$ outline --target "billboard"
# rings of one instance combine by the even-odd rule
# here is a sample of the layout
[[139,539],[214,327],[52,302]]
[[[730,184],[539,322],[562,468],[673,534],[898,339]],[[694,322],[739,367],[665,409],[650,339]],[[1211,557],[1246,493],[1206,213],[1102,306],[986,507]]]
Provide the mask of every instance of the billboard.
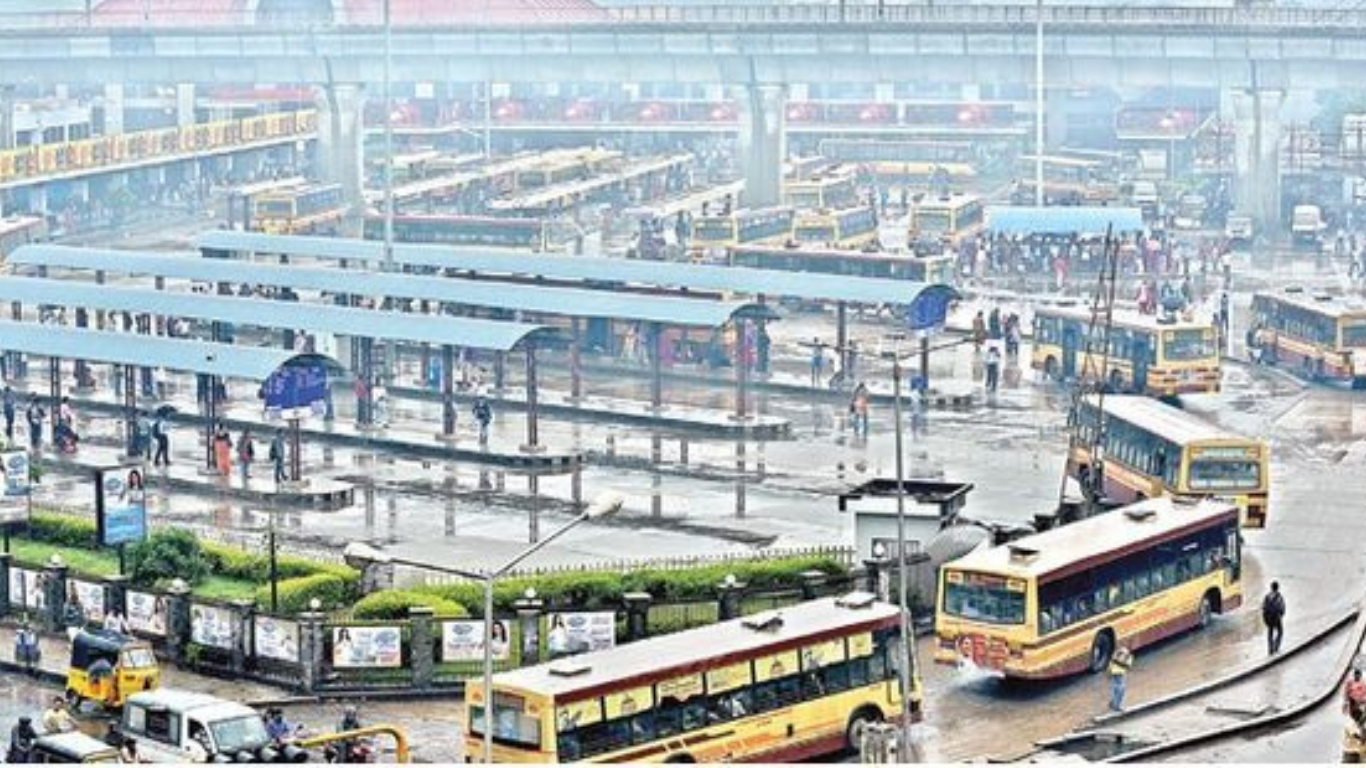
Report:
[[401,629],[397,626],[352,626],[333,627],[332,661],[335,668],[398,668],[402,662]]
[[146,511],[146,496],[144,476],[140,464],[98,470],[96,478],[96,507],[98,540],[102,546],[111,546],[144,540],[147,532]]
[[28,453],[24,451],[0,453],[0,524],[23,522],[28,519],[31,486],[30,461]]
[[328,383],[326,369],[322,364],[294,364],[277,369],[262,385],[261,392],[267,418],[273,420],[293,420],[325,415]]

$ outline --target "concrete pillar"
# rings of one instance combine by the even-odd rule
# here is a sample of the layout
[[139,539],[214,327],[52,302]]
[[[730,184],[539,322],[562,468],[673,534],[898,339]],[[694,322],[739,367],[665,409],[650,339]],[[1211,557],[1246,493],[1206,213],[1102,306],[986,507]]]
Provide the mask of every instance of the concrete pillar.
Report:
[[195,86],[191,84],[176,84],[176,107],[177,127],[183,127],[195,125]]
[[300,675],[299,684],[300,692],[310,694],[315,691],[322,676],[324,650],[325,646],[323,634],[325,630],[324,623],[325,615],[317,612],[305,612],[299,616],[300,633],[299,642]]
[[255,604],[253,600],[247,599],[238,599],[231,601],[236,629],[230,661],[231,670],[234,675],[239,677],[245,674],[247,666],[247,660],[251,654],[254,637],[254,624]]
[[1281,135],[1281,109],[1285,96],[1283,91],[1253,89],[1235,93],[1232,100],[1235,118],[1234,187],[1235,209],[1252,215],[1263,232],[1276,232],[1284,227],[1280,211],[1279,143]]
[[424,690],[431,686],[434,676],[434,667],[435,663],[434,652],[435,643],[440,640],[439,624],[435,623],[433,619],[434,612],[429,606],[411,606],[409,610],[409,621],[411,634],[410,649],[410,667],[412,675],[412,687],[416,690]]
[[718,587],[718,618],[723,621],[739,618],[741,610],[741,601],[745,584],[735,580],[733,576],[728,576]]
[[103,124],[104,134],[109,135],[123,133],[125,129],[125,104],[124,87],[122,83],[107,83],[104,88],[103,112],[104,112]]
[[169,587],[167,596],[166,639],[172,660],[178,663],[185,661],[187,657],[187,647],[192,641],[190,587],[183,583],[174,583]]
[[540,644],[539,640],[540,620],[544,606],[543,602],[535,597],[534,590],[529,590],[528,595],[514,604],[520,629],[521,649],[521,662],[523,666],[537,664],[540,659]]
[[652,596],[647,592],[631,592],[623,595],[623,600],[627,618],[626,625],[626,638],[627,642],[645,639],[648,635],[648,614]]
[[43,569],[44,580],[42,584],[44,603],[46,610],[42,620],[43,629],[54,633],[64,627],[64,613],[67,601],[67,580],[70,568],[63,562],[49,562]]
[[13,555],[7,552],[0,554],[0,617],[5,617],[9,615],[11,602],[10,597],[10,569],[13,563]]
[[121,615],[126,617],[127,613],[126,597],[129,578],[125,575],[110,575],[103,579],[105,585],[104,608],[106,615],[113,611],[117,611]]
[[760,207],[778,205],[782,200],[782,166],[786,156],[785,113],[786,92],[784,86],[752,84],[745,87],[738,100],[740,105],[740,165],[745,182],[745,199],[747,207]]
[[341,184],[348,204],[355,210],[360,210],[363,205],[363,130],[362,121],[365,98],[363,86],[356,84],[336,84],[322,89],[319,100],[318,155],[321,177],[330,182]]
[[11,85],[2,85],[0,89],[0,150],[10,149],[15,146],[15,87]]

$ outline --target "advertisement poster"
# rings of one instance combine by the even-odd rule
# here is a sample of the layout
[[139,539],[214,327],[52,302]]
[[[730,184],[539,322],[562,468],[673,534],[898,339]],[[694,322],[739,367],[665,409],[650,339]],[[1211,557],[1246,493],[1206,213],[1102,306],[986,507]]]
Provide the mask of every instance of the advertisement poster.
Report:
[[30,463],[28,454],[24,451],[0,453],[0,524],[24,522],[29,518],[29,496],[31,488]]
[[43,580],[41,572],[11,566],[10,573],[10,600],[12,605],[39,610],[46,608],[46,600],[43,590]]
[[262,396],[264,401],[266,417],[272,420],[292,420],[325,414],[328,382],[326,371],[323,365],[289,365],[275,371],[262,385]]
[[299,662],[298,637],[300,628],[296,622],[259,615],[254,618],[254,649],[257,656],[291,662]]
[[105,469],[98,472],[96,482],[96,504],[98,535],[100,543],[105,546],[112,546],[124,543],[142,541],[146,535],[146,493],[143,473],[140,465],[134,465]]
[[155,636],[166,636],[167,613],[165,598],[156,594],[132,591],[126,592],[127,612],[127,622],[131,630]]
[[87,621],[100,622],[104,619],[105,611],[105,591],[103,585],[96,583],[81,581],[74,579],[68,579],[67,584],[68,600],[74,600],[81,610]]
[[[475,661],[484,659],[484,626],[482,621],[472,620],[455,620],[442,622],[442,661]],[[507,623],[496,619],[493,625],[492,655],[494,660],[504,661],[510,658],[510,644]]]
[[191,636],[193,641],[202,645],[222,649],[231,650],[234,646],[236,618],[233,612],[225,608],[207,605],[193,604],[191,608]]
[[333,666],[337,668],[395,668],[401,665],[402,650],[401,645],[401,632],[399,626],[348,626],[333,628]]
[[614,611],[600,612],[553,613],[548,616],[547,647],[551,657],[614,648],[615,642],[616,618]]

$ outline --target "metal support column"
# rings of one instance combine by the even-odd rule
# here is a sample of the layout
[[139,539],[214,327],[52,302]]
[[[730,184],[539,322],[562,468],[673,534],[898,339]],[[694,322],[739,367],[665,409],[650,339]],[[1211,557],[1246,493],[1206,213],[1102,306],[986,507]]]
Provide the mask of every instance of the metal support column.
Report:
[[504,391],[506,374],[506,352],[500,352],[495,353],[494,366],[494,391],[500,394]]
[[135,370],[133,366],[124,365],[119,367],[117,374],[122,377],[123,403],[125,422],[125,441],[126,451],[129,456],[134,456],[137,452],[136,436],[137,430],[137,397],[135,377]]
[[543,448],[539,445],[538,430],[538,391],[535,347],[532,342],[526,341],[524,350],[526,383],[526,421],[527,443],[522,448],[523,452],[534,453],[540,452]]
[[920,350],[921,386],[923,392],[928,392],[929,386],[930,345],[929,332],[924,330],[920,338]]
[[662,329],[659,323],[649,323],[647,337],[650,346],[651,380],[651,408],[657,413],[662,410],[662,394],[663,390],[662,377],[662,364],[661,343]]
[[60,405],[62,388],[60,379],[61,373],[61,358],[51,357],[49,361],[49,391],[51,402],[49,411],[50,417],[50,429],[53,448],[57,448],[58,426],[60,412]]
[[290,451],[290,460],[289,473],[290,481],[297,484],[302,481],[301,429],[301,421],[297,419],[291,419],[289,429]]
[[736,373],[736,387],[735,420],[742,422],[748,420],[748,382],[749,378],[748,363],[748,332],[747,321],[743,319],[736,319],[736,347],[733,361]]
[[570,366],[571,370],[571,399],[577,401],[581,398],[582,388],[582,337],[583,331],[581,318],[575,317],[571,322]]
[[456,425],[456,413],[454,397],[454,365],[455,357],[453,345],[446,344],[442,346],[441,369],[441,384],[443,415],[443,423],[442,434],[446,436],[454,436]]
[[847,303],[842,301],[837,303],[836,353],[839,364],[840,381],[851,386],[852,382],[845,380],[848,373],[848,352],[847,348],[848,332]]

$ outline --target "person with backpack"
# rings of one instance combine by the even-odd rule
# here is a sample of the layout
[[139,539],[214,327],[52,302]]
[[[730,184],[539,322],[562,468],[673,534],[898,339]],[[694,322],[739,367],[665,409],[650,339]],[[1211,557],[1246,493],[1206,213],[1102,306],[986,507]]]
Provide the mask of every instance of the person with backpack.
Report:
[[236,446],[237,457],[240,467],[241,478],[244,486],[249,481],[251,464],[254,460],[254,442],[249,428],[245,428],[239,437]]
[[278,485],[286,480],[285,465],[285,446],[283,429],[277,431],[269,446],[268,458],[272,462],[274,482]]
[[493,417],[491,406],[486,398],[482,395],[477,397],[473,407],[473,415],[478,425],[479,431],[479,442],[481,446],[487,446],[488,442],[488,431]]
[[1127,676],[1133,665],[1134,661],[1133,655],[1125,645],[1119,644],[1112,655],[1108,670],[1111,681],[1111,697],[1109,706],[1111,711],[1118,712],[1122,711],[1127,685]]
[[1262,618],[1267,630],[1267,638],[1269,655],[1274,655],[1279,652],[1283,637],[1283,621],[1286,610],[1286,604],[1277,581],[1272,581],[1271,590],[1264,598],[1262,604]]
[[29,429],[29,436],[30,446],[33,451],[37,451],[41,448],[43,423],[46,417],[46,413],[37,397],[31,395],[25,414]]
[[153,466],[164,466],[169,467],[170,463],[169,456],[169,437],[164,417],[159,414],[152,424],[152,437],[155,443],[155,453],[153,459]]

